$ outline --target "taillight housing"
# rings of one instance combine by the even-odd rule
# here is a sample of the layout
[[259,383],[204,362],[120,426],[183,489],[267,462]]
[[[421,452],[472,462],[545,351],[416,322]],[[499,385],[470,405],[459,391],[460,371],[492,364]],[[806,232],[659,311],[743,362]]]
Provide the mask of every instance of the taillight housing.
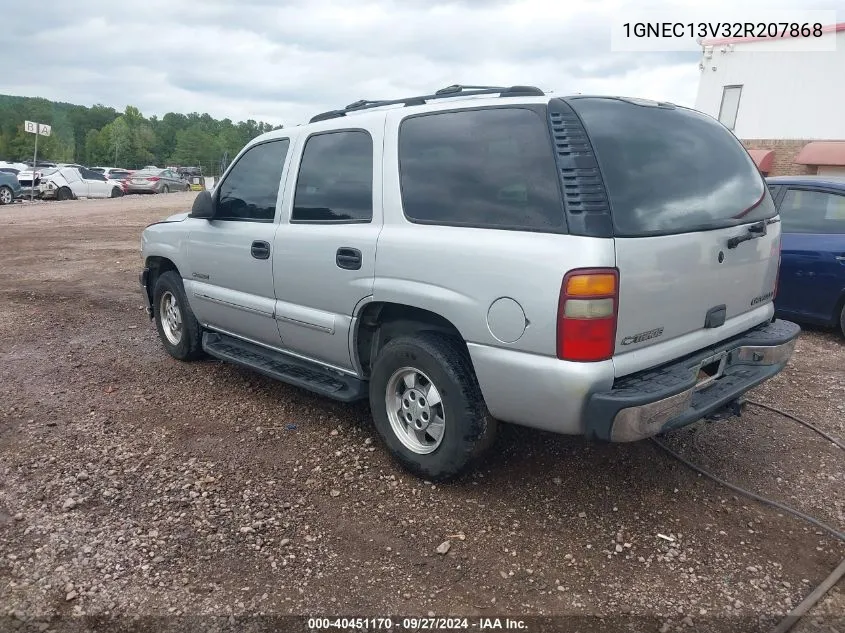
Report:
[[565,275],[561,286],[557,319],[557,357],[562,360],[581,362],[594,362],[610,359],[614,353],[617,323],[619,286],[619,271],[614,268],[574,269]]
[[148,177],[146,180],[148,181],[155,182],[160,180],[160,178],[158,177]]

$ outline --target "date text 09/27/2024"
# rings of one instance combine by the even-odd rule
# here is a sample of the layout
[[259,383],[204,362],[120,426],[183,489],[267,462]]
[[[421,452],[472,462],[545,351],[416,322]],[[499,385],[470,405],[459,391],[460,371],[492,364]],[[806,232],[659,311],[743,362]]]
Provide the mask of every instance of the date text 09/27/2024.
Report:
[[409,617],[393,619],[389,618],[369,617],[365,618],[309,618],[307,622],[307,630],[312,631],[338,630],[349,631],[404,630],[415,631],[474,630],[480,631],[497,630],[527,630],[527,625],[523,620],[510,618],[484,617],[480,618],[442,617]]
[[627,22],[623,24],[626,38],[751,38],[821,37],[825,32],[822,23],[776,22],[647,22]]

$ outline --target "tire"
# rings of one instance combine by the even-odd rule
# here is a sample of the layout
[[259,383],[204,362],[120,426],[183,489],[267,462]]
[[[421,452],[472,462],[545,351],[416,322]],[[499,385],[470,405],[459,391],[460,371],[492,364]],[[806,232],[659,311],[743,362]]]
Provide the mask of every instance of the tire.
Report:
[[57,200],[64,201],[73,199],[73,193],[69,188],[65,187],[61,187],[57,192],[56,196]]
[[14,195],[10,187],[6,186],[2,186],[0,189],[0,205],[12,204],[14,200]]
[[[460,475],[494,443],[498,423],[489,415],[468,354],[461,342],[442,334],[431,332],[422,332],[413,336],[401,336],[389,341],[378,354],[371,372],[369,399],[375,426],[393,456],[405,469],[422,478],[433,481],[447,481]],[[405,416],[411,415],[411,421],[400,424],[399,414],[388,412],[388,399],[395,400],[395,404]],[[434,386],[439,403],[432,404],[424,399],[431,394],[429,384]],[[414,372],[411,388],[404,379],[410,370]],[[429,425],[425,428],[408,431],[414,425]],[[429,434],[437,425],[442,429],[442,433]]]
[[843,302],[843,305],[842,310],[840,314],[839,321],[840,329],[843,336],[845,336],[845,302]]
[[[204,356],[202,348],[202,328],[192,312],[185,293],[181,277],[175,271],[167,271],[157,278],[153,293],[153,314],[159,336],[167,352],[174,358],[184,361],[196,360]],[[175,313],[165,310],[163,315],[163,305],[175,309]]]
[[118,187],[113,187],[111,193],[110,197],[112,198],[121,197],[125,194],[124,193],[122,189]]
[[169,187],[168,185],[163,185],[161,193],[166,194],[167,194],[170,192]]

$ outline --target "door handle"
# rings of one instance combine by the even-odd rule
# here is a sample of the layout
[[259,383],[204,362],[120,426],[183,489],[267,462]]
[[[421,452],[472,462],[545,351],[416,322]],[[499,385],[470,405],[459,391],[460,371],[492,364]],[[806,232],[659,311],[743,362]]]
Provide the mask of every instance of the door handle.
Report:
[[339,268],[351,270],[357,270],[361,268],[362,264],[362,255],[360,250],[348,247],[340,247],[336,253],[336,264]]
[[264,241],[253,241],[251,247],[251,254],[253,258],[260,259],[268,259],[270,256],[270,246],[268,242]]

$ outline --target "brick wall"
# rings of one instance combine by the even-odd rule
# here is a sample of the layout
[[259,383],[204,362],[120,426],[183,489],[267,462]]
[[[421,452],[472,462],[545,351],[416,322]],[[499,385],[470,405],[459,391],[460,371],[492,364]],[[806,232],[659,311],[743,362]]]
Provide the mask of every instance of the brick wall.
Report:
[[757,149],[774,150],[774,161],[768,176],[791,175],[811,175],[817,173],[817,167],[797,164],[792,161],[800,151],[809,141],[805,140],[757,139],[749,139],[741,141],[749,149]]

